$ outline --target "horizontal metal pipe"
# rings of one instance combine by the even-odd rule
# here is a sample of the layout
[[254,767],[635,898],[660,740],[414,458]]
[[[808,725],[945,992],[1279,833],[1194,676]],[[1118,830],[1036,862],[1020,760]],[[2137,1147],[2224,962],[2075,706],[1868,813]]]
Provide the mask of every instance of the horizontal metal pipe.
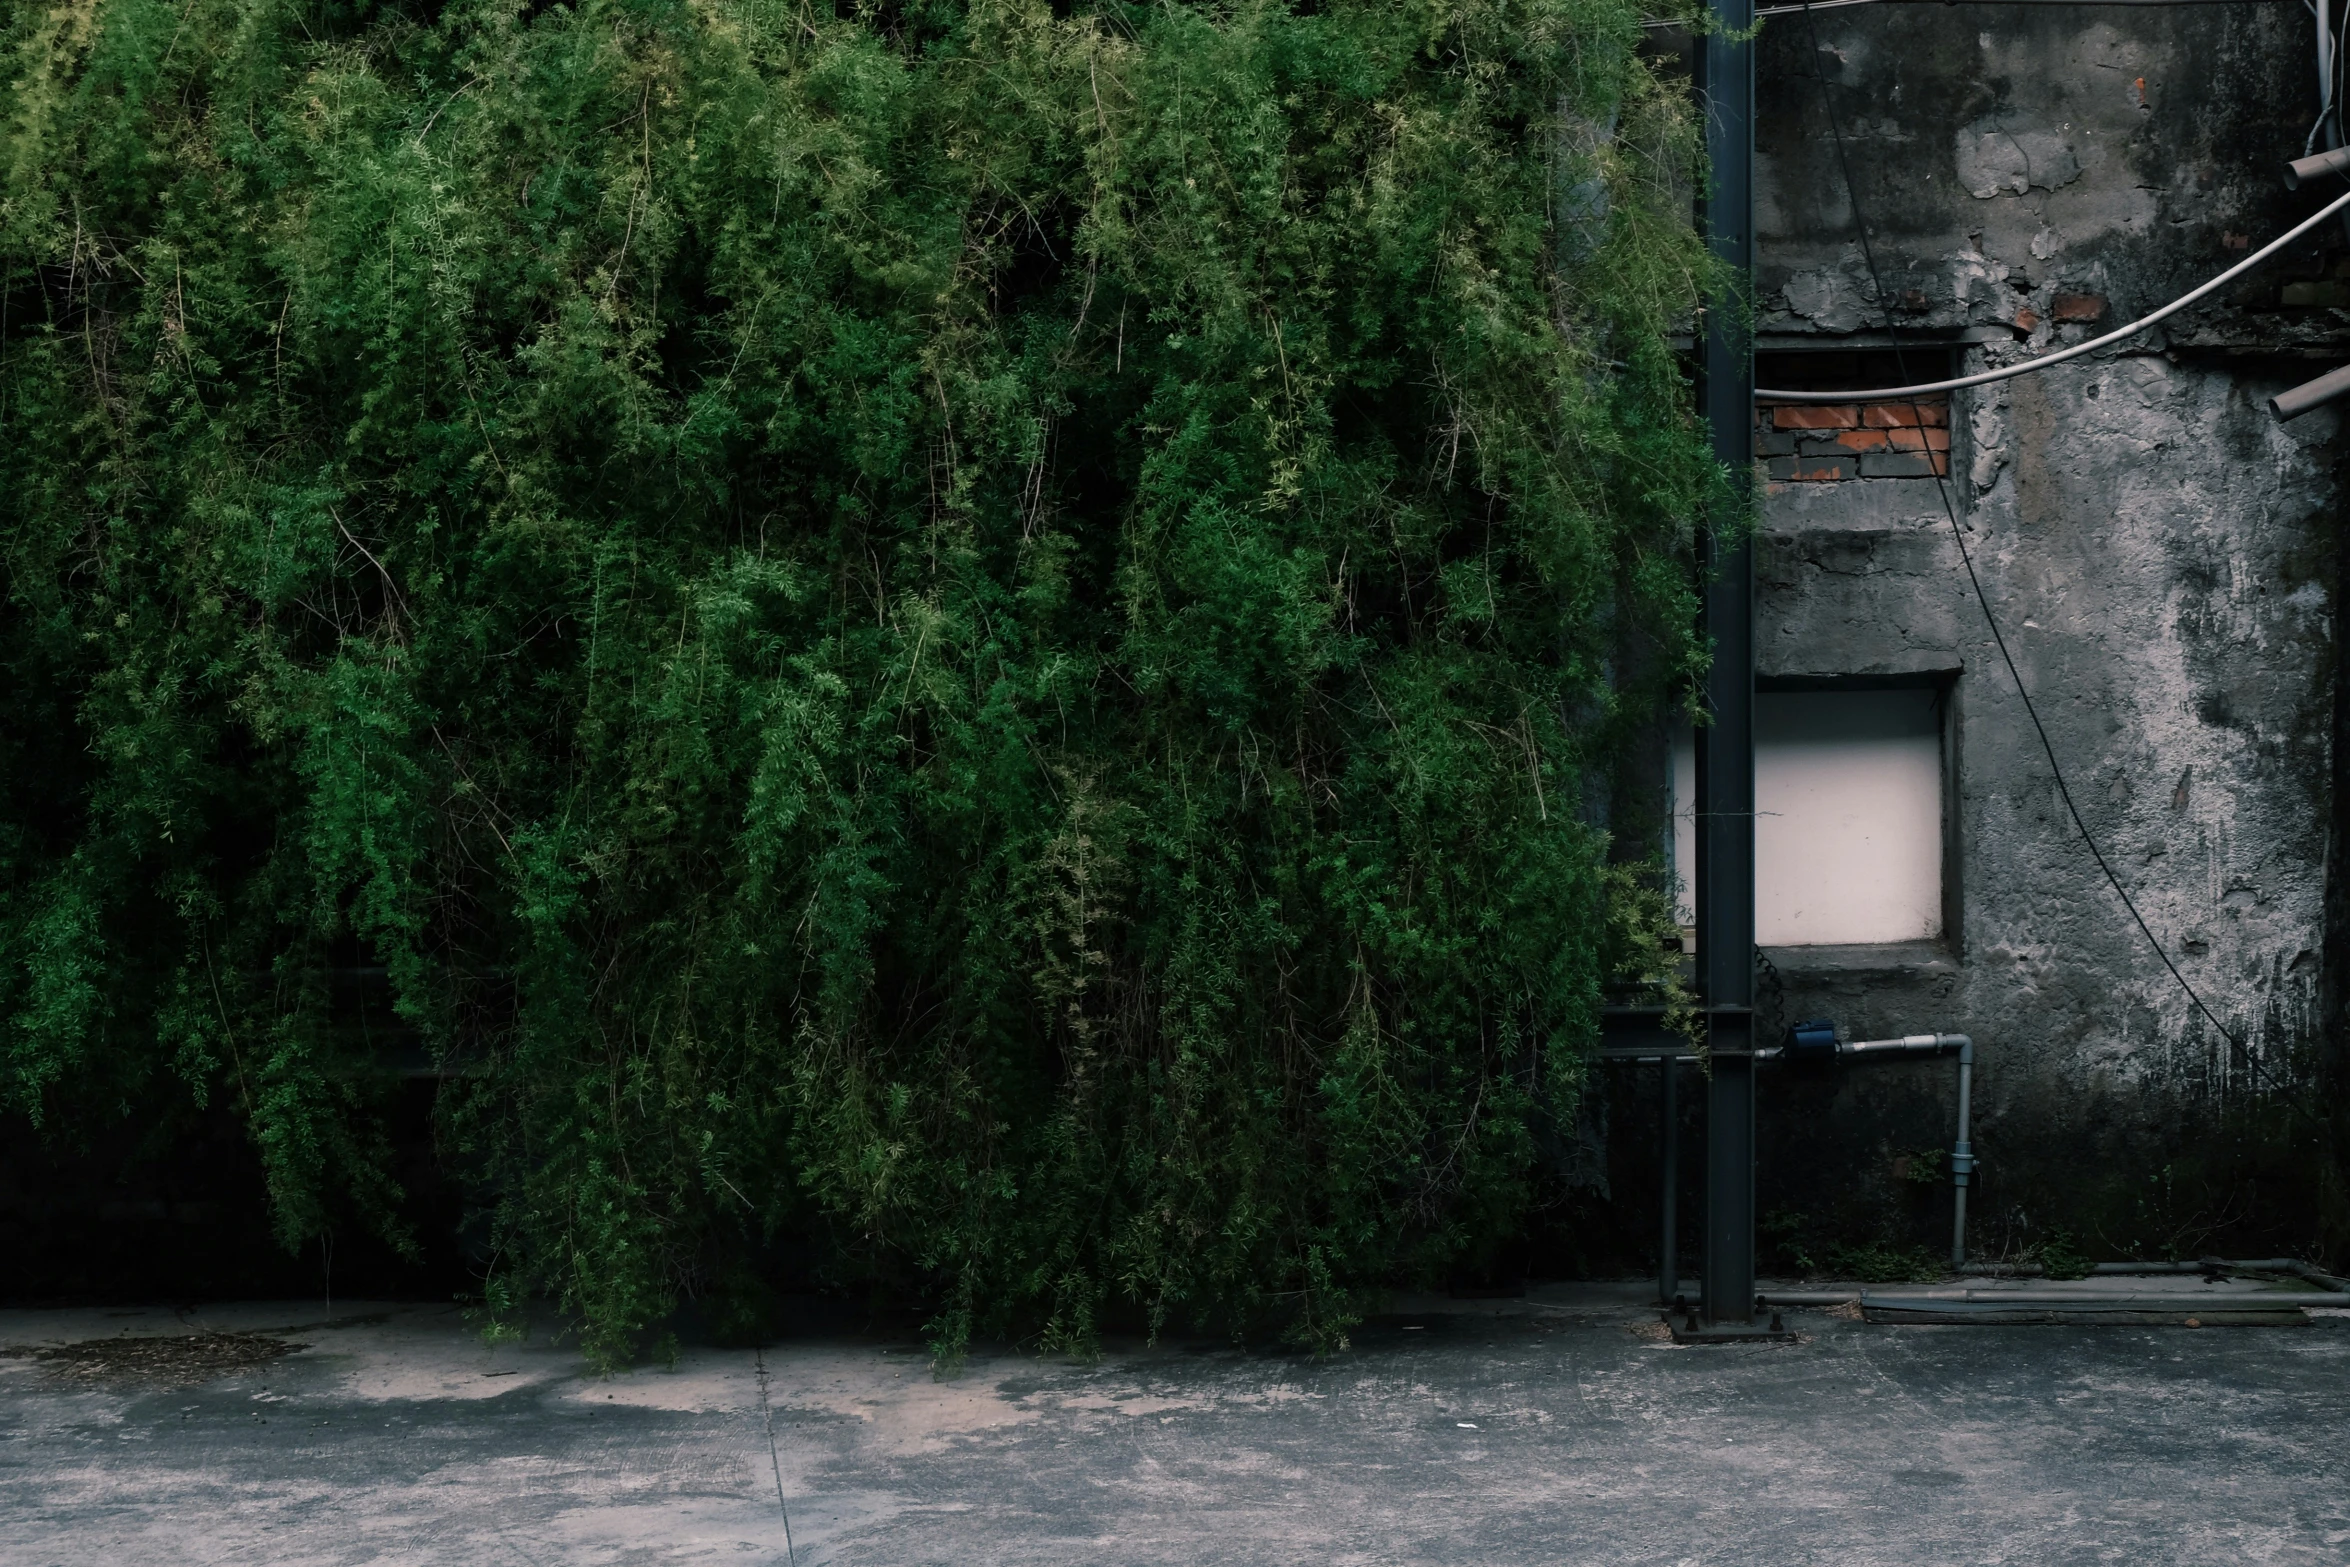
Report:
[[2350,147],[2344,147],[2293,160],[2287,166],[2285,184],[2288,190],[2296,190],[2307,181],[2350,172]]
[[1868,1297],[1860,1303],[1865,1320],[1878,1323],[2002,1325],[2042,1324],[2219,1326],[2224,1325],[2279,1325],[2308,1320],[2297,1304],[2269,1302],[2206,1303],[2144,1300],[2088,1300],[2053,1302],[1930,1301],[1889,1297]]
[[1937,1033],[1876,1040],[1858,1041],[1838,1045],[1838,1055],[1936,1055],[1962,1051],[1971,1054],[1971,1037],[1964,1034]]
[[[1696,1061],[1705,1058],[1694,1048],[1674,1052],[1669,1055],[1649,1047],[1628,1047],[1624,1048],[1603,1048],[1595,1053],[1594,1059],[1607,1062],[1638,1064],[1654,1064],[1663,1060]],[[1780,1059],[1784,1053],[1781,1047],[1769,1046],[1752,1051],[1752,1059],[1759,1061],[1774,1061]]]
[[2202,1304],[2215,1307],[2272,1306],[2285,1307],[2350,1305],[2350,1292],[2288,1290],[2203,1292],[2103,1290],[1979,1290],[1929,1291],[1917,1295],[1872,1297],[1887,1300],[1970,1300],[2022,1305],[2039,1304],[2073,1304],[2084,1301],[2115,1301],[2138,1305],[2177,1305],[2188,1309]]
[[[2194,1262],[2172,1261],[2125,1261],[2094,1264],[2090,1275],[2099,1277],[2188,1275],[2211,1271],[2238,1272],[2272,1272],[2293,1274],[2332,1289],[2350,1290],[2350,1282],[2298,1259],[2274,1258],[2266,1259],[2207,1259]],[[1972,1262],[1956,1270],[1961,1275],[1984,1277],[2043,1277],[2046,1271],[2039,1263]]]
[[2216,1310],[2327,1308],[2350,1307],[2350,1291],[2272,1291],[2193,1295],[2174,1292],[1936,1291],[1891,1295],[1856,1291],[1764,1291],[1758,1296],[1763,1306],[1783,1308],[1826,1308],[1855,1304],[1897,1308],[1904,1306],[1924,1308],[1955,1303],[2015,1307],[2147,1309]]
[[2180,1265],[2206,1271],[2237,1271],[2296,1272],[2306,1265],[2296,1259],[2286,1258],[2251,1259],[2224,1259],[2212,1256],[2199,1257],[2193,1264]]
[[[2131,1261],[2095,1264],[2091,1277],[2178,1276],[2212,1271],[2286,1273],[2326,1287],[2317,1291],[2266,1291],[2248,1295],[2241,1292],[2220,1296],[2117,1290],[2082,1282],[2079,1290],[2050,1289],[2004,1290],[1973,1285],[1947,1286],[1924,1295],[1897,1298],[2013,1298],[2019,1300],[2067,1300],[2077,1298],[2111,1298],[2128,1295],[2168,1301],[2234,1300],[2249,1298],[2295,1306],[2336,1304],[2337,1296],[2350,1303],[2350,1280],[2331,1275],[2304,1261],[2290,1258],[2240,1259],[2207,1258],[2194,1262],[2166,1261]],[[1759,1297],[1764,1305],[1797,1306],[1836,1305],[1859,1300],[1862,1290],[1826,1290],[1822,1291],[1764,1291]],[[1961,1276],[2041,1276],[2045,1272],[2037,1263],[2012,1267],[1983,1262],[1958,1270]]]
[[2077,1307],[2085,1303],[2112,1303],[2138,1308],[2161,1307],[2231,1309],[2261,1308],[2350,1307],[2350,1290],[2186,1292],[2097,1289],[2004,1290],[1969,1288],[1942,1288],[1899,1294],[1877,1294],[1861,1289],[1759,1291],[1758,1302],[1765,1307],[1822,1308],[1863,1302],[1892,1306],[1907,1303],[1921,1305],[1954,1301],[2021,1306],[2038,1305]]
[[2120,1262],[2095,1264],[2090,1270],[2093,1275],[2151,1275],[2192,1274],[2204,1271],[2200,1264],[2188,1262]]
[[2281,422],[2296,418],[2350,392],[2350,365],[2344,365],[2315,379],[2280,393],[2270,399],[2269,407],[2273,417]]

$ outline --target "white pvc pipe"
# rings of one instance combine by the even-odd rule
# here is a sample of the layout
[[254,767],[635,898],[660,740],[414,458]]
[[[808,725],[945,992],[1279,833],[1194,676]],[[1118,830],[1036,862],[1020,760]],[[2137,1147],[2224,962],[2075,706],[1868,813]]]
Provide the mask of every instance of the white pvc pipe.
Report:
[[2350,392],[2350,366],[2343,366],[2301,385],[2280,393],[2269,400],[2269,411],[2280,422],[2296,418]]
[[1838,1044],[1837,1053],[1840,1057],[1944,1054],[1954,1051],[1958,1054],[1957,1129],[1950,1163],[1954,1187],[1954,1219],[1951,1260],[1954,1271],[1965,1265],[1965,1231],[1967,1196],[1975,1164],[1970,1141],[1971,1099],[1971,1071],[1974,1049],[1971,1036],[1957,1033],[1934,1033]]
[[2346,192],[2284,234],[2195,289],[2137,321],[2103,335],[2020,364],[1953,379],[1894,388],[1820,392],[1757,389],[1753,395],[1759,400],[1800,403],[1842,403],[1889,401],[1942,393],[2000,381],[2076,358],[2140,333],[2204,298],[2263,263],[2338,213],[2350,210],[2350,192]]

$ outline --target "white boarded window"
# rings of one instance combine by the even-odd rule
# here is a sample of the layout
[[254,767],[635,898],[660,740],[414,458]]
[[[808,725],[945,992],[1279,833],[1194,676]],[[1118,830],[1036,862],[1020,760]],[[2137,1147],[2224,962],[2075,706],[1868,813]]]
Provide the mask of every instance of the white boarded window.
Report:
[[[1756,700],[1756,941],[1767,946],[1886,943],[1934,938],[1942,933],[1944,840],[1942,724],[1937,691],[1914,689],[1758,693]],[[1685,729],[1675,742],[1672,772],[1675,863],[1683,924],[1691,923],[1695,870],[1693,738]]]

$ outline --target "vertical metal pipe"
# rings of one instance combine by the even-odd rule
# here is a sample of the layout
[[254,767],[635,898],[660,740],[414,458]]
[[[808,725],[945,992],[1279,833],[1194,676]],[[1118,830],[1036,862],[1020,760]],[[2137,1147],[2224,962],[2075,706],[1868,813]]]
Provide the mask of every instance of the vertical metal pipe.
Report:
[[1975,1164],[1970,1142],[1972,1042],[1971,1038],[1959,1051],[1958,1079],[1957,1132],[1952,1161],[1954,1188],[1954,1221],[1952,1251],[1953,1270],[1964,1268],[1966,1260],[1965,1225],[1968,1192]]
[[[2333,15],[2330,0],[2311,0],[2316,36],[2315,62],[2318,79],[2320,114],[2304,152],[2337,149],[2343,145],[2342,120],[2336,100],[2336,80],[2339,68],[2336,56]],[[2350,212],[2343,217],[2343,232],[2350,239]]]
[[2313,0],[2316,42],[2315,61],[2318,79],[2320,111],[2319,132],[2321,146],[2329,150],[2340,143],[2333,132],[2333,122],[2329,112],[2332,108],[2333,88],[2332,29],[2329,0]]
[[1703,1301],[1705,1319],[1717,1323],[1751,1323],[1754,1298],[1754,870],[1752,553],[1745,515],[1753,473],[1753,371],[1746,299],[1752,264],[1752,175],[1753,63],[1753,0],[1708,0],[1717,25],[1699,45],[1697,67],[1711,179],[1702,214],[1709,245],[1737,280],[1733,295],[1707,309],[1700,404],[1710,427],[1715,458],[1726,468],[1737,515],[1714,517],[1704,534],[1702,630],[1713,651],[1704,691],[1710,721],[1697,730],[1697,969],[1710,1046]]
[[1660,1062],[1661,1227],[1658,1302],[1669,1307],[1679,1288],[1677,1268],[1678,1226],[1677,1201],[1678,1169],[1678,1060],[1668,1053]]

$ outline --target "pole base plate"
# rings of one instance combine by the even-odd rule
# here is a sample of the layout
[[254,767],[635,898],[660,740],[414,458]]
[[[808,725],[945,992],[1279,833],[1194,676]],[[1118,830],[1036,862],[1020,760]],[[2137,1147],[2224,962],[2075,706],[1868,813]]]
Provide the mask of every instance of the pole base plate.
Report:
[[1767,1325],[1761,1322],[1739,1323],[1706,1323],[1687,1316],[1677,1322],[1668,1317],[1673,1343],[1680,1345],[1704,1345],[1756,1343],[1794,1342],[1797,1336],[1781,1324],[1778,1314],[1773,1313]]

